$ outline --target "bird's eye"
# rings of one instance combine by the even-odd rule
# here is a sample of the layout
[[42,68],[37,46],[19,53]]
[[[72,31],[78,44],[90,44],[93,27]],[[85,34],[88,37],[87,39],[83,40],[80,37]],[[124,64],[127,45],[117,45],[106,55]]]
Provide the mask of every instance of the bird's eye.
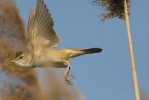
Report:
[[22,59],[22,56],[20,56],[19,59]]

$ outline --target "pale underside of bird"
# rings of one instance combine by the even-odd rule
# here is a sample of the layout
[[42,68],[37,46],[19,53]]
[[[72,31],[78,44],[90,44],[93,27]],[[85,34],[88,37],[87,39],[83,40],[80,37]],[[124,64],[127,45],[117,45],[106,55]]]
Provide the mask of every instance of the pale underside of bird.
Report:
[[60,42],[60,40],[55,31],[53,28],[54,23],[50,13],[43,1],[44,0],[37,0],[36,7],[30,10],[29,19],[28,24],[26,37],[27,47],[28,52],[24,52],[20,51],[16,52],[16,55],[14,60],[11,60],[11,62],[13,62],[22,67],[30,68],[41,67],[50,67],[61,68],[65,68],[64,76],[65,80],[68,84],[72,84],[71,80],[74,78],[73,75],[69,75],[70,67],[70,59],[74,57],[80,56],[85,54],[96,53],[100,52],[103,50],[100,48],[96,48],[82,49],[76,48],[58,49],[53,48],[58,45]]

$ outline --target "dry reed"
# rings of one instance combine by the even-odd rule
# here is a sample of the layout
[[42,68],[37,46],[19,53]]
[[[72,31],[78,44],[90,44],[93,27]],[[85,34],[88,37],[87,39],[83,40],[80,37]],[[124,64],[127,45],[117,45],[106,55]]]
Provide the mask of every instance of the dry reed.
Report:
[[[117,17],[121,19],[124,19],[125,21],[125,15],[124,4],[124,0],[93,0],[90,2],[94,5],[98,5],[103,7],[107,13],[103,14],[100,14],[97,16],[102,18],[101,21],[103,22],[108,18],[112,18]],[[127,0],[128,12],[129,16],[131,14],[130,9],[130,0]]]
[[53,71],[48,69],[43,76],[45,76],[44,79],[43,83],[47,83],[48,84],[41,85],[38,79],[36,70],[31,68],[23,68],[10,63],[9,61],[14,57],[16,51],[19,50],[26,50],[25,35],[24,23],[23,23],[21,15],[20,15],[15,3],[14,0],[0,0],[0,79],[0,100],[60,100],[64,98],[64,99],[69,100],[84,100],[83,96],[78,91],[75,86],[68,86],[65,82],[63,78],[56,78],[57,73]]

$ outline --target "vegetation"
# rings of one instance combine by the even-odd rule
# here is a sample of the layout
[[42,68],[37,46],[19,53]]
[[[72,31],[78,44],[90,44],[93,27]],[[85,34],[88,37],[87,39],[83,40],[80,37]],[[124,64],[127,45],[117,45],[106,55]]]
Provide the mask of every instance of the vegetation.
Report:
[[[124,0],[92,0],[91,3],[91,4],[101,6],[104,8],[107,13],[103,14],[99,14],[98,17],[101,17],[101,21],[103,22],[108,18],[112,18],[117,17],[121,19],[124,19],[125,21],[125,13],[124,4]],[[132,14],[130,12],[130,0],[126,0],[127,4],[128,15]]]
[[60,100],[63,98],[69,100],[83,100],[83,97],[79,92],[75,86],[74,86],[70,88],[65,82],[65,81],[60,78],[56,76],[56,72],[50,69],[45,69],[44,72],[44,79],[42,79],[42,83],[44,83],[44,85],[40,83],[37,74],[36,70],[34,69],[23,68],[9,62],[14,56],[16,51],[21,50],[26,50],[25,35],[24,22],[23,24],[22,18],[19,13],[18,9],[15,4],[16,3],[12,0],[0,0],[0,100]]
[[134,88],[136,99],[136,100],[140,100],[139,88],[138,84],[137,75],[135,64],[135,62],[133,48],[131,35],[130,26],[129,18],[130,14],[130,0],[92,0],[92,3],[104,7],[107,12],[106,14],[100,14],[99,17],[102,17],[101,21],[103,22],[106,20],[104,19],[110,18],[119,17],[117,18],[124,19],[126,21],[126,25],[127,31],[128,39],[130,54],[131,61],[132,67],[132,71],[134,83]]

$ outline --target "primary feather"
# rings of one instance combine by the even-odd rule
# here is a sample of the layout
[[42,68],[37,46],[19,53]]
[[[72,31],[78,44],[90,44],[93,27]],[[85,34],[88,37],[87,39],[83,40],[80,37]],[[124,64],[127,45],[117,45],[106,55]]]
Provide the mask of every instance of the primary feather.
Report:
[[55,31],[53,28],[54,23],[52,18],[49,12],[49,11],[43,1],[44,0],[37,0],[37,3],[35,8],[33,9],[31,9],[29,17],[27,33],[26,40],[27,38],[27,47],[29,52],[38,52],[42,51],[42,49],[46,47],[46,48],[49,47],[47,48],[52,48],[56,46],[60,43],[60,40]]

